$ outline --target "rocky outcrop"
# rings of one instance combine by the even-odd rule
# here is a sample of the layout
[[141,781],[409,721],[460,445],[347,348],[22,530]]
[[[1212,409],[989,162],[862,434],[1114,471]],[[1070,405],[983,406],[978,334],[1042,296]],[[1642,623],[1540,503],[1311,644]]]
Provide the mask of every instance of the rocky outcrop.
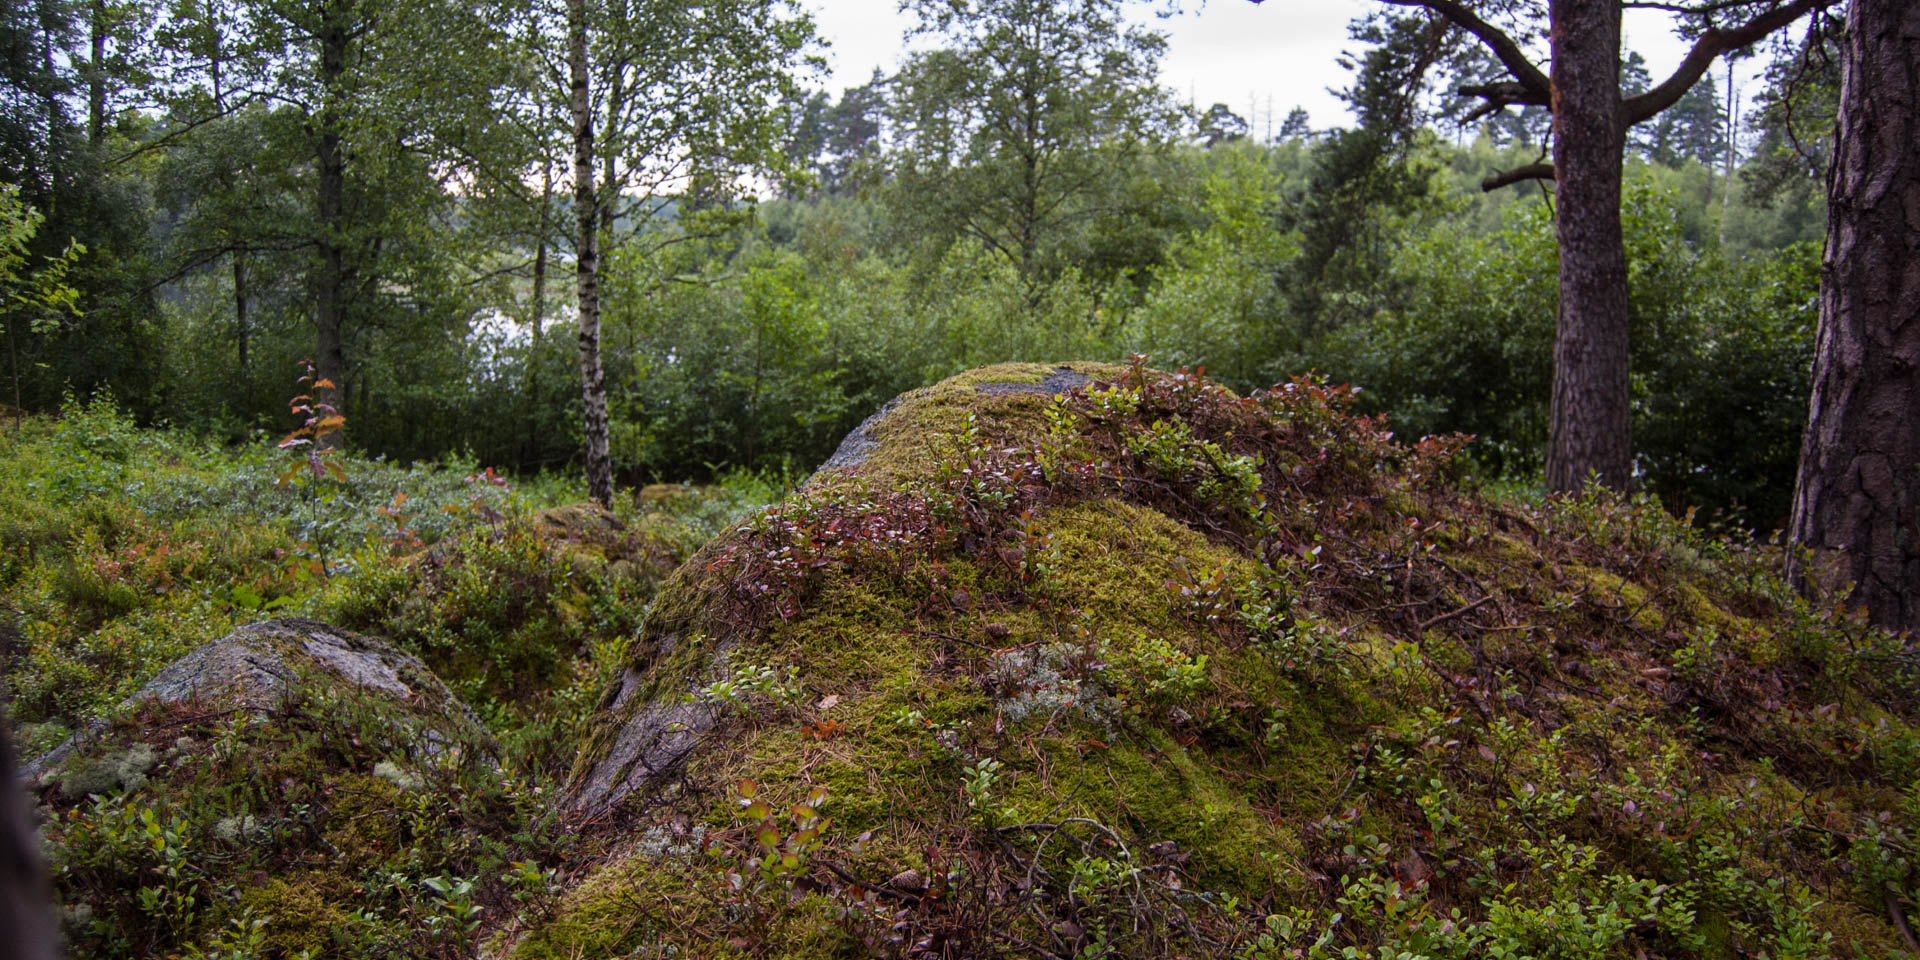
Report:
[[284,618],[247,625],[222,638],[195,649],[159,673],[128,700],[131,705],[147,701],[174,702],[187,699],[220,699],[268,711],[316,682],[324,682],[431,712],[469,718],[465,707],[420,660],[377,639],[342,630],[305,618]]
[[[128,709],[193,700],[218,702],[268,715],[306,694],[324,691],[331,695],[375,700],[399,708],[399,715],[419,720],[430,743],[480,733],[480,726],[469,708],[417,658],[380,640],[303,618],[282,618],[242,626],[226,636],[196,648],[161,671],[122,704]],[[30,779],[52,772],[99,734],[106,724],[98,720],[24,767],[21,773]]]
[[[714,725],[716,709],[694,698],[694,688],[717,677],[731,644],[730,638],[707,636],[705,611],[728,590],[708,574],[706,562],[696,556],[662,588],[663,593],[635,646],[650,669],[627,668],[602,706],[610,718],[585,748],[567,792],[571,809],[584,816],[596,816],[634,795],[656,787],[679,770]],[[1119,368],[1087,363],[1070,364],[1005,364],[983,368],[893,398],[846,436],[835,453],[806,482],[810,490],[849,476],[868,476],[883,484],[898,474],[922,473],[938,452],[936,447],[964,429],[970,415],[987,440],[1023,443],[1038,434],[1038,411],[1047,399],[1117,373]]]

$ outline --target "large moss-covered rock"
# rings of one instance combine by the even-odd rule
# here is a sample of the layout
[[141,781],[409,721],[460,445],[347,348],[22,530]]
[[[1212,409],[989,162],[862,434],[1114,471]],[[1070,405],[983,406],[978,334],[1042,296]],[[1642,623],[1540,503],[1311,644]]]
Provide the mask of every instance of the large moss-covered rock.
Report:
[[[269,715],[291,703],[325,695],[374,702],[394,708],[394,714],[440,738],[467,737],[481,734],[472,712],[419,659],[379,640],[303,618],[282,618],[249,624],[191,651],[153,677],[121,705],[127,711],[186,702],[202,702]],[[124,758],[90,759],[82,770],[68,759],[98,737],[108,724],[97,719],[53,750],[26,765],[23,772],[29,779],[60,773],[83,784],[76,796],[94,792],[89,785],[111,781],[124,783],[141,772],[110,771],[126,766]]]
[[1596,493],[1537,505],[1489,500],[1446,480],[1460,437],[1404,442],[1354,408],[1354,391],[1306,378],[1243,398],[1190,374],[1074,363],[988,367],[900,397],[859,429],[799,493],[717,538],[664,583],[604,698],[565,795],[574,818],[607,836],[557,906],[495,942],[501,952],[532,958],[620,955],[793,956],[1897,957],[1908,945],[1920,813],[1920,731],[1910,647],[1805,605],[1775,580],[1767,551],[1701,534],[1646,501]]
[[[701,616],[729,587],[710,574],[709,563],[697,558],[678,575],[652,614],[639,642],[646,663],[691,663],[690,676],[662,678],[658,670],[625,669],[604,708],[619,723],[604,722],[602,735],[588,748],[569,794],[575,809],[594,816],[662,777],[671,775],[714,723],[714,709],[690,694],[689,681],[709,676],[718,669],[734,638],[699,621]],[[837,450],[806,483],[810,490],[857,480],[871,486],[898,483],[924,470],[971,427],[978,435],[970,442],[1007,444],[1030,441],[1041,430],[1040,412],[1052,396],[1087,385],[1096,374],[1114,375],[1119,369],[1108,365],[1081,363],[1056,365],[1006,364],[984,368],[896,397],[847,436]]]
[[501,769],[494,744],[465,705],[417,659],[378,640],[311,620],[290,618],[252,624],[194,650],[145,685],[112,721],[98,724],[60,760],[48,761],[37,792],[72,955],[115,958],[174,956],[471,956],[461,939],[478,928],[475,901],[505,899],[513,878],[500,870],[511,859],[526,876],[542,877],[541,856],[550,858],[543,796]]
[[317,684],[331,687],[337,694],[378,698],[447,725],[471,724],[471,713],[419,659],[382,641],[304,618],[282,618],[245,625],[225,637],[199,647],[166,668],[128,699],[131,706],[150,701],[172,703],[187,700],[223,701],[269,712]]

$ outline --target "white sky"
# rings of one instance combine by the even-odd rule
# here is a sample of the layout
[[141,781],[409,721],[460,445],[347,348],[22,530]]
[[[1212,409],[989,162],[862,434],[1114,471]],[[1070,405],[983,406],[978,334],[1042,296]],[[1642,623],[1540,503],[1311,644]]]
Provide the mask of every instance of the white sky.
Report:
[[[1246,0],[1207,0],[1203,6],[1188,0],[1186,12],[1156,23],[1170,38],[1160,81],[1201,108],[1221,101],[1252,123],[1254,135],[1264,137],[1270,108],[1274,130],[1295,105],[1306,107],[1315,130],[1350,123],[1350,116],[1328,89],[1346,86],[1350,75],[1335,63],[1340,51],[1351,47],[1346,31],[1348,21],[1378,5],[1369,0],[1268,0],[1258,6]],[[867,81],[876,66],[889,74],[900,64],[904,34],[915,18],[898,12],[898,0],[808,0],[804,5],[814,13],[819,34],[831,44],[826,54],[831,75],[820,82],[832,94]],[[1685,45],[1673,36],[1662,13],[1629,9],[1625,27],[1627,47],[1643,54],[1656,83],[1674,68],[1685,54]],[[1750,62],[1742,71],[1743,81],[1759,69]]]

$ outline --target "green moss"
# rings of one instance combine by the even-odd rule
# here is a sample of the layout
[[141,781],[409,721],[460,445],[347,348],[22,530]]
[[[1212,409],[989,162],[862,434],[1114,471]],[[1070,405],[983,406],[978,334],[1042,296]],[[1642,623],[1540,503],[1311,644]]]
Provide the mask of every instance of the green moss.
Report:
[[1051,744],[1049,777],[1044,782],[1028,776],[1013,789],[1022,809],[1037,816],[1065,802],[1065,809],[1055,817],[1074,815],[1098,821],[1132,839],[1138,858],[1153,844],[1172,841],[1188,859],[1184,869],[1202,888],[1252,898],[1296,884],[1302,842],[1296,834],[1253,810],[1246,792],[1230,785],[1162,732],[1149,729],[1135,743],[1131,738],[1082,755],[1076,746],[1059,740]]
[[1127,633],[1142,630],[1190,638],[1182,645],[1191,648],[1200,643],[1198,626],[1179,611],[1177,591],[1167,585],[1180,575],[1181,566],[1196,577],[1223,565],[1236,572],[1229,579],[1243,580],[1244,559],[1230,549],[1209,543],[1204,536],[1163,514],[1119,500],[1100,500],[1049,511],[1035,526],[1037,533],[1053,536],[1059,571],[1048,589],[1068,607],[1086,614],[1096,635],[1117,640]]
[[1666,628],[1666,618],[1658,605],[1652,602],[1645,587],[1602,569],[1580,565],[1568,566],[1568,573],[1584,582],[1587,601],[1618,608],[1622,614],[1629,615],[1634,624],[1649,631],[1660,631]]
[[981,431],[980,441],[989,446],[1001,447],[1027,443],[1044,434],[1043,412],[1050,398],[1039,391],[995,391],[994,384],[1036,385],[1062,366],[1099,380],[1121,376],[1123,368],[1105,364],[1078,362],[1065,364],[1008,363],[976,369],[901,396],[895,408],[872,429],[871,436],[878,444],[854,473],[877,489],[887,489],[900,482],[924,476],[929,463],[956,454],[953,438],[965,429],[968,416],[974,416]]
[[348,917],[337,901],[351,891],[351,884],[338,874],[321,871],[308,871],[269,879],[262,885],[248,885],[240,893],[240,906],[266,922],[267,945],[281,956],[292,957],[306,953],[322,957],[333,944],[333,933],[347,926]]
[[[1455,917],[1436,937],[1435,955],[1472,955],[1459,939],[1522,915],[1550,918],[1594,906],[1555,879],[1578,874],[1596,885],[1661,882],[1700,908],[1706,949],[1691,954],[1653,939],[1662,954],[1696,959],[1752,950],[1745,931],[1791,921],[1792,906],[1752,893],[1806,882],[1824,899],[1847,889],[1821,834],[1780,841],[1780,811],[1803,810],[1837,833],[1870,811],[1904,832],[1896,759],[1912,754],[1908,712],[1786,655],[1764,605],[1733,616],[1725,571],[1681,549],[1688,534],[1601,497],[1536,507],[1492,505],[1397,477],[1396,452],[1349,438],[1362,427],[1322,408],[1281,410],[1305,449],[1252,448],[1259,403],[1210,399],[1189,384],[1107,412],[1117,431],[1199,411],[1166,437],[1290,465],[1267,493],[1272,525],[1200,531],[1176,519],[1215,507],[1116,452],[1126,440],[1085,432],[1078,443],[1125,479],[1071,480],[1007,495],[1016,507],[925,498],[929,513],[951,523],[924,543],[828,551],[786,608],[741,611],[753,582],[699,558],[671,578],[631,651],[642,694],[607,730],[645,702],[672,703],[727,661],[791,667],[805,686],[803,701],[748,705],[713,731],[649,814],[707,826],[731,843],[745,834],[731,784],[755,779],[778,811],[820,785],[832,823],[820,855],[874,883],[903,868],[963,863],[975,876],[1036,876],[1046,896],[993,888],[1024,935],[1045,938],[1078,859],[1178,857],[1182,884],[1331,924],[1328,892],[1376,884],[1397,902],[1355,906],[1333,932],[1385,949],[1408,930],[1378,916]],[[803,896],[710,896],[714,866],[630,857],[603,862],[523,948],[528,957],[619,951],[656,940],[772,956],[833,955],[851,943],[836,913],[860,886],[818,869]],[[919,496],[972,414],[981,447],[1012,459],[1045,428],[1045,396],[980,387],[1041,381],[1053,368],[1030,365],[984,369],[907,396],[872,431],[879,448],[865,466],[818,480],[794,515],[832,518],[852,497]],[[1748,667],[1685,678],[1672,667],[1676,639],[1705,629],[1742,646]],[[1866,943],[1883,944],[1889,928],[1867,916],[1820,915],[1819,924]],[[1111,831],[1111,845],[1043,827],[1077,817]],[[1245,918],[1186,916],[1220,926],[1213,943],[1246,943]],[[1045,540],[1048,570],[1030,578],[1017,550]],[[742,526],[703,556],[769,539]],[[1787,744],[1775,767],[1761,765],[1751,744]],[[1832,640],[1822,627],[1800,623],[1797,644]],[[663,903],[639,922],[620,903]],[[1441,610],[1460,610],[1441,626],[1418,627]],[[1218,570],[1232,596],[1202,586]],[[1734,727],[1753,731],[1751,742],[1720,737]]]

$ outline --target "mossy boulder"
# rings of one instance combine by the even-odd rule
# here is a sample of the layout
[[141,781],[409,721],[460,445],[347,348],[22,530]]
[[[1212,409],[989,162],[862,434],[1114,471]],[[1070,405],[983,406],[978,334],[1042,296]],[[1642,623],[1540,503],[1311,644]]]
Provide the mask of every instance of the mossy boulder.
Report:
[[559,903],[496,945],[522,958],[653,953],[713,956],[1888,957],[1909,949],[1920,820],[1920,729],[1911,648],[1851,621],[1807,606],[1773,577],[1776,554],[1698,532],[1649,501],[1595,492],[1534,505],[1490,499],[1450,482],[1448,462],[1465,438],[1394,439],[1384,419],[1355,413],[1352,390],[1305,378],[1242,398],[1187,371],[1070,364],[988,367],[900,397],[859,429],[797,495],[720,535],[665,582],[606,693],[565,795],[575,821],[606,838]]
[[495,745],[467,709],[419,660],[380,641],[309,620],[290,618],[249,625],[188,655],[165,670],[47,772],[38,791],[48,853],[73,955],[103,958],[174,956],[467,956],[485,902],[510,902],[516,878],[541,877],[556,859],[557,840],[541,790],[502,770]]
[[[322,697],[374,702],[392,709],[392,715],[440,740],[480,736],[481,729],[471,710],[417,658],[380,640],[304,618],[281,618],[244,625],[228,635],[196,648],[162,670],[120,705],[125,712],[184,703],[220,704],[223,708],[270,716],[292,704]],[[96,720],[64,743],[28,764],[23,771],[29,778],[60,775],[70,796],[99,792],[95,786],[124,786],[141,782],[138,758],[151,765],[151,754],[92,756],[87,747],[107,726],[106,722]]]
[[471,724],[471,713],[419,659],[380,640],[303,618],[284,618],[252,623],[194,650],[160,672],[128,700],[133,706],[150,701],[173,703],[188,700],[221,701],[269,713],[312,685],[325,684],[344,694],[378,698],[448,726]]

